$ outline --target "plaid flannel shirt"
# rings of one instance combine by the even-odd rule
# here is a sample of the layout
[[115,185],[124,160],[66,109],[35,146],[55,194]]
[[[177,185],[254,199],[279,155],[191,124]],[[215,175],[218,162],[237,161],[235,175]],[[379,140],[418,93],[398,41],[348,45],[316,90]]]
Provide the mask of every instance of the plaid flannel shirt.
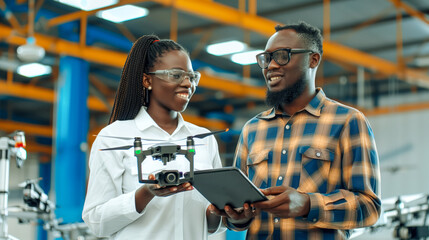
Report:
[[229,223],[226,225],[233,230],[243,230],[248,227],[247,239],[324,239],[345,239],[349,237],[351,229],[373,225],[379,219],[381,206],[380,195],[380,176],[378,155],[372,130],[365,116],[357,110],[334,101],[326,97],[322,89],[318,88],[317,94],[305,108],[291,116],[285,115],[281,112],[273,109],[261,113],[247,122],[243,128],[237,148],[234,161],[236,166],[246,173],[255,185],[262,189],[270,187],[283,185],[292,187],[303,193],[308,193],[310,198],[310,210],[307,217],[279,219],[266,212],[262,212],[246,227],[240,228]]

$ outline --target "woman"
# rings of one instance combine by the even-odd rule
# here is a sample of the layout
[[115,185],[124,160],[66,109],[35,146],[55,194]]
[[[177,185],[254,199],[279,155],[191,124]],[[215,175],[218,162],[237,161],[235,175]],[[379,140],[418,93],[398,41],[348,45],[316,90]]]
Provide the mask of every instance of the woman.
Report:
[[[154,184],[140,184],[138,180],[137,163],[133,148],[126,150],[98,151],[102,149],[132,144],[132,140],[127,140],[109,137],[141,137],[143,142],[143,150],[155,143],[143,139],[149,139],[185,144],[185,141],[174,141],[192,135],[209,132],[208,130],[184,121],[180,113],[184,111],[197,86],[200,76],[198,72],[194,72],[187,52],[177,43],[171,40],[160,40],[157,36],[149,35],[139,38],[134,44],[125,63],[108,127],[103,128],[93,144],[89,162],[90,174],[88,188],[83,213],[83,219],[95,235],[115,239],[143,239],[160,240],[171,239],[196,240],[207,239],[208,233],[217,230],[220,222],[219,217],[212,215],[207,209],[209,203],[188,183],[164,188]],[[213,135],[202,139],[195,139],[195,170],[221,167],[217,144]],[[176,169],[183,172],[189,171],[189,162],[184,156],[178,154],[175,160],[164,164],[148,155],[142,164],[143,178],[155,179],[153,175],[159,170]]]

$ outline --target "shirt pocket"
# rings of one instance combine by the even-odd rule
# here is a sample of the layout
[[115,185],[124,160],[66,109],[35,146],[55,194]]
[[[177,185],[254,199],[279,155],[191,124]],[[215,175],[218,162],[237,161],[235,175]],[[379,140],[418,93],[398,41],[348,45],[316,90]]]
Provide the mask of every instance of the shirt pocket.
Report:
[[271,162],[270,158],[272,158],[272,149],[264,149],[264,150],[257,152],[252,152],[249,154],[247,162],[248,174],[249,179],[258,187],[261,188],[267,188],[268,186],[268,181],[267,183],[269,171],[269,162]]
[[325,193],[328,191],[329,179],[329,175],[331,168],[331,164],[334,159],[334,152],[329,149],[325,149],[317,148],[309,146],[303,146],[298,149],[299,153],[301,156],[301,170],[300,179],[299,190],[305,192],[316,192]]

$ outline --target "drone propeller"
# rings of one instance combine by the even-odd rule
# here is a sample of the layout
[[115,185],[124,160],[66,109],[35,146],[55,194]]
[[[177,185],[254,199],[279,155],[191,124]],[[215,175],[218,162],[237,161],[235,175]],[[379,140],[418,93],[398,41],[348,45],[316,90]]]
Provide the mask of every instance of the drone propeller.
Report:
[[99,151],[103,151],[118,150],[127,150],[133,147],[135,145],[124,145],[126,146],[115,147],[111,148],[99,149]]
[[191,138],[197,138],[201,139],[206,137],[212,135],[225,132],[229,131],[229,128],[226,129],[217,131],[215,131],[207,133],[199,134],[192,136],[189,137]]
[[[174,140],[172,140],[173,142],[178,141],[185,140],[188,138],[197,138],[201,139],[206,137],[212,135],[220,133],[229,131],[229,128],[226,129],[217,131],[216,131],[200,134],[195,135],[180,139]],[[93,135],[96,136],[110,138],[126,140],[133,140],[137,138],[135,137],[123,137],[117,136],[99,135]],[[153,141],[162,142],[158,139],[150,139],[140,138],[141,140],[148,141]]]
[[[135,146],[133,145],[124,145],[126,146],[115,147],[111,148],[99,149],[99,151],[103,151],[118,150],[127,150]],[[171,145],[175,145],[177,144],[167,143],[163,143],[159,144],[152,145],[154,146],[160,146],[158,145],[166,146]],[[206,144],[196,144],[193,146],[199,146],[204,145]],[[177,145],[180,146],[184,147],[187,145]],[[150,145],[148,144],[141,144],[144,145]]]
[[[93,135],[96,136],[110,138],[118,139],[127,140],[133,140],[137,137],[122,137],[116,136],[100,135]],[[157,142],[161,141],[158,139],[150,139],[140,138],[141,140],[148,141],[159,141]]]

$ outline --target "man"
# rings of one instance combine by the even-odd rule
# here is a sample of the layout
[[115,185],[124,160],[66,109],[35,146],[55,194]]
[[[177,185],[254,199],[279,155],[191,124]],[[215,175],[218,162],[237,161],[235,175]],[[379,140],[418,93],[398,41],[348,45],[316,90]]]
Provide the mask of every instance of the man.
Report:
[[350,235],[350,229],[373,225],[380,217],[380,176],[378,155],[372,130],[365,116],[357,110],[327,98],[321,88],[315,88],[316,72],[322,57],[322,38],[320,30],[304,22],[296,24],[276,27],[276,33],[271,36],[263,53],[257,55],[257,61],[262,70],[267,86],[266,103],[273,108],[257,115],[245,124],[240,137],[235,156],[235,165],[248,175],[254,184],[259,187],[269,200],[251,204],[244,204],[244,210],[237,211],[226,205],[224,213],[210,205],[210,210],[225,217],[224,222],[227,227],[233,230],[248,230],[246,239],[347,239]]

